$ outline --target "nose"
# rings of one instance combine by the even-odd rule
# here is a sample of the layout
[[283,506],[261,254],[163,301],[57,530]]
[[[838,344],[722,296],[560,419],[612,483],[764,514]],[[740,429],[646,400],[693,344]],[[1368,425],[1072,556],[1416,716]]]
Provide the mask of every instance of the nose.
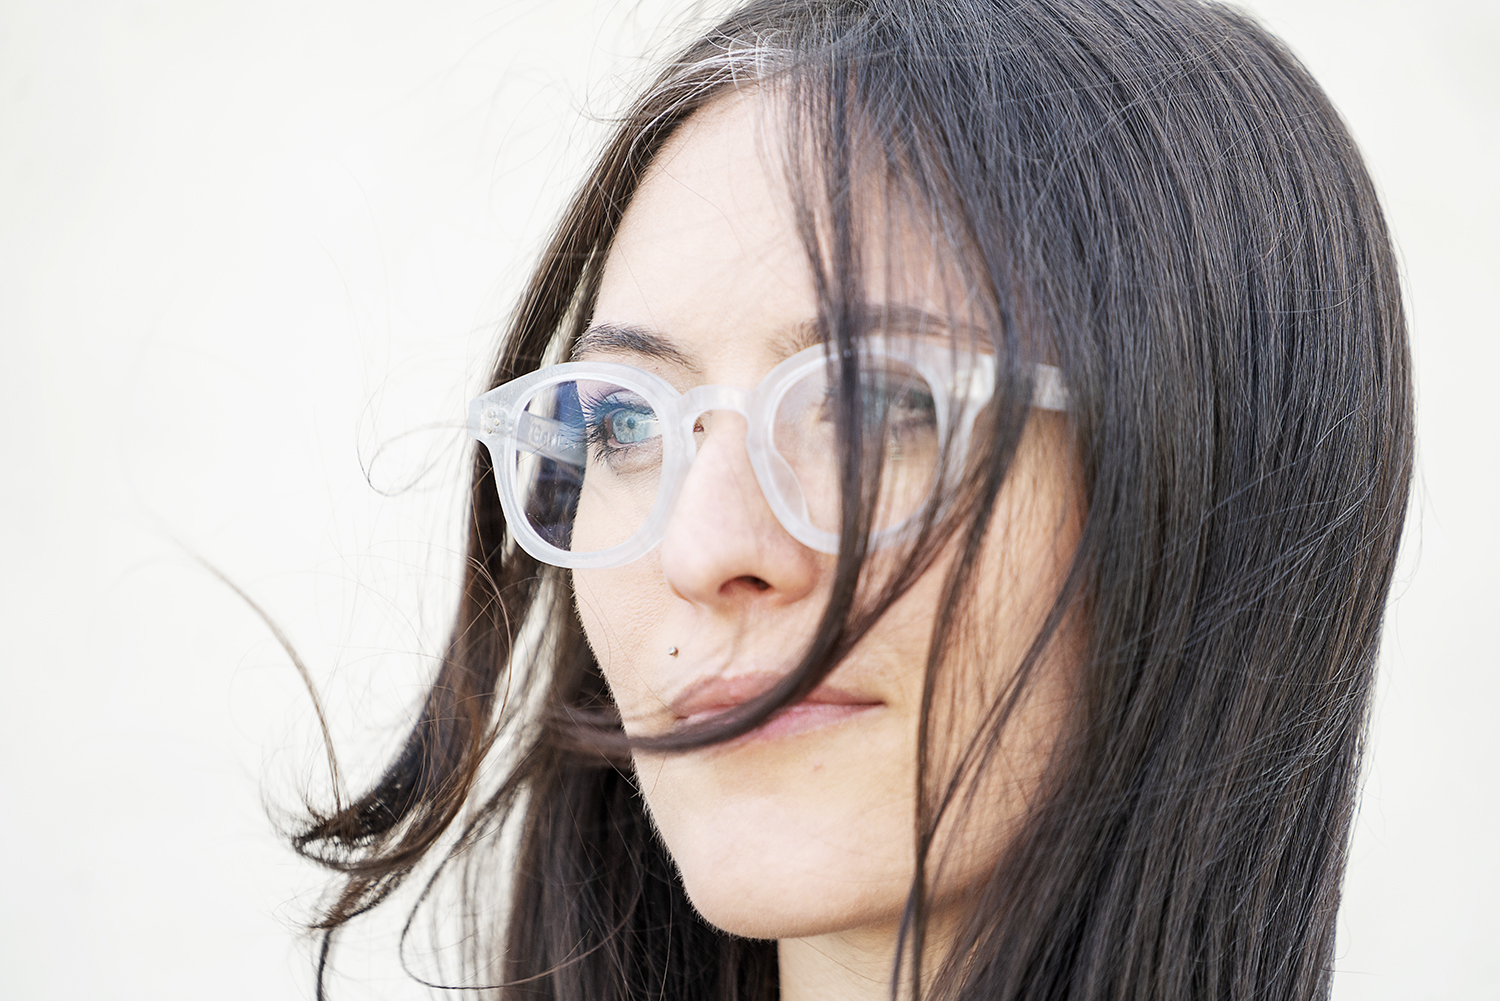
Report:
[[711,420],[700,418],[699,448],[680,490],[661,543],[661,564],[669,585],[687,601],[722,612],[748,605],[767,608],[796,602],[814,592],[824,557],[798,542],[783,527],[768,504],[755,475],[745,447],[745,419],[732,411],[715,411]]

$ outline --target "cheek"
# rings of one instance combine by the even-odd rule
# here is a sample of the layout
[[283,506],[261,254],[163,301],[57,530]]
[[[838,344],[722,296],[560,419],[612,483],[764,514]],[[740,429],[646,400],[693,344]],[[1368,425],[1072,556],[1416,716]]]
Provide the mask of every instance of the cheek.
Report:
[[619,708],[628,720],[638,714],[642,705],[651,699],[655,684],[641,673],[641,665],[655,663],[655,640],[670,600],[659,571],[651,559],[642,559],[623,567],[572,571],[575,605],[587,639]]
[[1023,439],[1013,474],[997,504],[995,518],[960,608],[960,625],[934,692],[931,760],[934,775],[958,775],[966,810],[945,818],[937,836],[937,852],[948,852],[950,879],[937,891],[956,901],[966,885],[992,866],[1010,842],[1040,786],[1058,740],[1067,725],[1086,633],[1078,613],[1066,615],[1023,679],[1017,673],[1055,605],[1076,552],[1085,508],[1077,486],[1076,468],[1053,457],[1070,455],[1055,428],[1041,427]]

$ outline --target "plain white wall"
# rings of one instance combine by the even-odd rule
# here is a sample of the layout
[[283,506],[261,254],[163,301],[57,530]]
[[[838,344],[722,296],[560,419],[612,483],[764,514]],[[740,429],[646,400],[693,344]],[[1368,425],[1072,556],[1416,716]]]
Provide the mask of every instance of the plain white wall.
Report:
[[[309,947],[296,931],[322,884],[277,838],[266,816],[322,782],[315,724],[294,670],[248,608],[186,554],[194,552],[231,576],[284,625],[316,675],[358,780],[415,700],[453,603],[463,458],[462,405],[481,385],[494,333],[543,234],[602,134],[598,122],[640,78],[671,4],[659,2],[73,0],[6,0],[0,7],[0,607],[5,698],[0,743],[0,994],[9,999],[310,997]],[[1500,459],[1491,402],[1500,359],[1494,310],[1500,81],[1490,47],[1500,28],[1492,5],[1394,0],[1266,0],[1251,6],[1301,54],[1350,120],[1380,185],[1405,265],[1418,375],[1421,467],[1408,546],[1392,607],[1365,797],[1356,830],[1339,946],[1337,1001],[1498,998],[1495,727],[1500,661],[1490,642],[1500,596],[1494,575]],[[390,927],[374,924],[341,957],[345,998],[422,997],[398,972]]]

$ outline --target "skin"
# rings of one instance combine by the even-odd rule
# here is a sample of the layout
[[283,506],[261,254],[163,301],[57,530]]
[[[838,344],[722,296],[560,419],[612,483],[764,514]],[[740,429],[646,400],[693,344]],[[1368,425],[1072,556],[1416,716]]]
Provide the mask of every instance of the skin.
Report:
[[[680,755],[637,755],[640,787],[693,903],[708,921],[734,934],[779,940],[782,998],[887,998],[898,923],[912,881],[917,738],[926,650],[951,555],[943,554],[827,680],[855,704],[801,709],[729,744]],[[807,256],[795,229],[781,172],[774,107],[752,92],[723,99],[692,118],[657,159],[629,207],[605,264],[592,327],[646,330],[671,352],[642,353],[607,337],[585,335],[578,358],[629,363],[658,374],[680,390],[707,383],[753,387],[776,364],[804,344],[817,306]],[[786,533],[765,502],[744,450],[744,422],[737,414],[705,415],[699,449],[660,547],[624,567],[574,571],[577,610],[631,735],[658,734],[681,722],[671,706],[695,683],[720,676],[754,689],[795,667],[827,601],[835,558],[806,548]],[[970,613],[983,623],[940,675],[934,714],[956,749],[976,733],[983,709],[1000,694],[1055,597],[1078,535],[1077,469],[1059,417],[1035,412],[991,523]],[[941,949],[964,892],[997,860],[1045,762],[1067,693],[1066,637],[1052,645],[982,779],[966,788],[976,799],[965,820],[940,827],[932,949]],[[924,241],[902,249],[903,289],[887,291],[872,267],[872,293],[942,314],[950,298]]]

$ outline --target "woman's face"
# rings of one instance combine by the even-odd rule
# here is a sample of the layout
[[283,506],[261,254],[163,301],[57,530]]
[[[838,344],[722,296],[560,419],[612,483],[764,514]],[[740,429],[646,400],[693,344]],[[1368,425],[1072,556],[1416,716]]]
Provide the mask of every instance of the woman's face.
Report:
[[[638,783],[695,906],[711,923],[742,936],[783,939],[893,931],[912,880],[918,726],[928,643],[951,558],[942,556],[882,618],[810,698],[744,738],[687,754],[636,756]],[[653,165],[627,211],[605,264],[592,329],[580,345],[579,359],[622,362],[652,371],[683,391],[704,383],[754,387],[775,364],[808,344],[818,311],[810,269],[780,170],[779,126],[760,97],[729,97],[692,117]],[[660,547],[624,567],[574,571],[577,610],[630,735],[657,734],[745,701],[796,666],[827,602],[836,560],[794,541],[769,510],[746,456],[743,419],[729,413],[711,418]],[[965,641],[939,674],[933,729],[960,747],[974,733],[1040,626],[1075,548],[1079,512],[1074,461],[1057,416],[1035,413],[986,539]],[[948,854],[937,891],[952,901],[998,856],[1043,764],[1066,689],[1065,657],[1054,652],[1043,664],[984,779],[967,823],[944,829],[937,851]],[[880,279],[887,255],[866,249],[872,295],[940,314],[952,291],[921,239],[902,249],[901,289]]]

